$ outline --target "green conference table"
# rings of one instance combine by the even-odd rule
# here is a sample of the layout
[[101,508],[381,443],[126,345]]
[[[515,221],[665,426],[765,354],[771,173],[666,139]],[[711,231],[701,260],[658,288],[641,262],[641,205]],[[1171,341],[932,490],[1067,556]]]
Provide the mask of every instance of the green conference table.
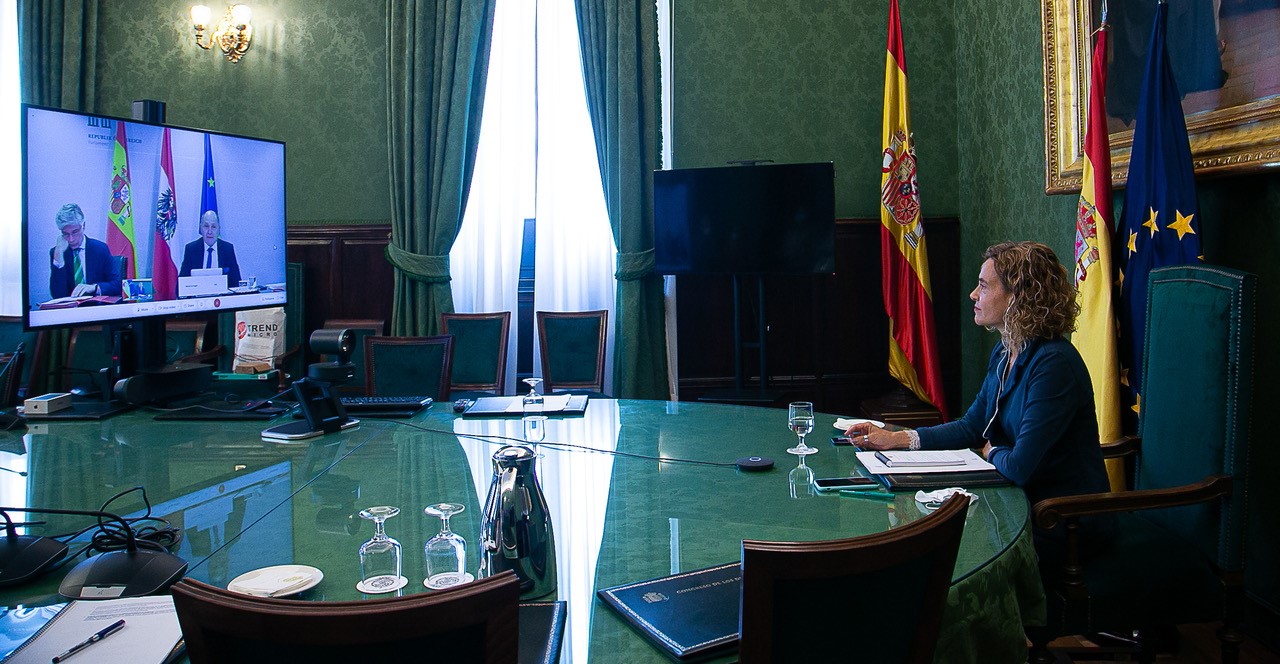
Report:
[[[452,529],[466,537],[468,568],[477,571],[479,521],[492,473],[490,457],[507,439],[518,441],[523,433],[520,419],[462,419],[441,403],[410,420],[364,420],[360,427],[293,445],[260,440],[261,422],[155,422],[145,409],[99,422],[36,422],[24,433],[0,433],[0,466],[16,472],[0,472],[0,504],[96,509],[116,492],[144,485],[154,510],[185,530],[178,553],[189,562],[188,576],[223,587],[239,574],[271,564],[307,564],[323,570],[324,581],[298,598],[314,600],[358,600],[359,546],[372,535],[372,525],[358,516],[360,508],[386,504],[402,509],[387,525],[388,534],[402,543],[406,593],[425,591],[423,545],[438,529],[439,520],[423,514],[422,507],[444,501],[463,503],[467,510],[452,519]],[[558,587],[555,598],[569,606],[561,662],[662,662],[666,658],[594,596],[598,589],[739,560],[741,539],[821,540],[875,533],[921,517],[924,511],[908,492],[887,503],[791,490],[787,474],[797,461],[784,450],[794,443],[783,410],[727,405],[628,400],[592,400],[585,416],[550,419],[538,471],[555,531]],[[1023,662],[1026,654],[1022,625],[1043,622],[1044,600],[1031,544],[1027,500],[1019,488],[977,488],[980,499],[968,516],[937,658],[940,662]],[[819,414],[810,440],[821,452],[807,459],[818,477],[847,475],[857,467],[852,449],[828,444],[835,416]],[[0,591],[0,606],[38,607],[62,601],[55,591],[63,573],[54,572],[33,583]],[[743,473],[732,466],[733,459],[751,455],[773,456],[778,466],[764,473]],[[86,519],[53,516],[44,532],[57,533],[86,525]],[[130,513],[143,508],[136,492],[116,501],[111,511]],[[659,461],[655,457],[712,462],[699,464]],[[614,454],[560,446],[552,442],[618,452]]]

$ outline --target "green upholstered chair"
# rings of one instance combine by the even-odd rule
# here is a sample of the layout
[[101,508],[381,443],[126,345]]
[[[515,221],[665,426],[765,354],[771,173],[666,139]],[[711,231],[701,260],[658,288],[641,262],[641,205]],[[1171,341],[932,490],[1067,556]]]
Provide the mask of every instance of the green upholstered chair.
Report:
[[742,541],[742,577],[739,658],[743,664],[758,662],[841,662],[846,661],[932,663],[969,505],[968,497],[958,493],[929,515],[890,530],[849,539],[809,542]]
[[[355,370],[350,384],[338,386],[338,392],[345,394],[364,394],[366,389],[366,375],[365,360],[363,351],[365,338],[371,336],[381,336],[386,334],[386,321],[377,319],[330,319],[323,322],[322,329],[345,329],[350,330],[353,336],[353,350],[351,361]],[[324,356],[322,361],[333,361],[334,356]]]
[[369,396],[428,396],[438,401],[447,401],[450,397],[449,377],[452,359],[453,335],[439,335],[424,337],[369,336],[365,338],[366,391]]
[[206,350],[205,343],[208,322],[200,320],[166,320],[165,324],[166,346],[165,357],[167,362],[208,362],[217,359],[225,348],[221,344]]
[[[1047,629],[1030,631],[1035,661],[1051,661],[1045,645],[1053,636],[1099,632],[1130,634],[1161,626],[1221,620],[1222,662],[1237,662],[1240,635],[1236,629],[1241,613],[1246,497],[1253,363],[1255,276],[1225,268],[1197,265],[1157,269],[1150,273],[1140,419],[1140,437],[1119,442],[1112,449],[1131,456],[1133,491],[1047,499],[1033,507],[1033,517],[1040,528],[1066,528],[1066,560],[1060,569],[1042,569],[1049,601]],[[1117,512],[1118,528],[1111,545],[1084,559],[1079,554],[1083,536],[1076,527],[1078,516]],[[1155,659],[1150,639],[1138,638],[1136,655],[1145,662]]]
[[541,357],[542,375],[545,393],[562,392],[584,393],[604,396],[604,357],[607,333],[608,310],[578,312],[557,312],[539,311],[535,313]]
[[454,354],[451,373],[451,391],[454,398],[474,398],[478,396],[501,395],[505,394],[506,371],[511,312],[497,312],[493,313],[441,313],[441,333],[454,336]]
[[0,410],[17,405],[20,385],[22,380],[22,373],[25,362],[26,352],[13,352],[11,353],[0,353]]
[[394,597],[347,601],[302,601],[242,595],[190,579],[183,579],[171,588],[175,607],[191,663],[215,662],[305,662],[414,661],[516,663],[520,640],[519,617],[519,582],[510,570],[500,574],[439,591]]

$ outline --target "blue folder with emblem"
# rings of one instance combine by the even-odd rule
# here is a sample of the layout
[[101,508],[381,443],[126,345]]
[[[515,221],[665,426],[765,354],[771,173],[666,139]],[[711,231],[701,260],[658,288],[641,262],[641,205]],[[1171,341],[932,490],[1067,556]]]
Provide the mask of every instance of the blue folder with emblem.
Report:
[[739,562],[599,590],[598,595],[637,630],[671,657],[683,661],[715,656],[735,651],[738,643],[739,613],[742,572]]

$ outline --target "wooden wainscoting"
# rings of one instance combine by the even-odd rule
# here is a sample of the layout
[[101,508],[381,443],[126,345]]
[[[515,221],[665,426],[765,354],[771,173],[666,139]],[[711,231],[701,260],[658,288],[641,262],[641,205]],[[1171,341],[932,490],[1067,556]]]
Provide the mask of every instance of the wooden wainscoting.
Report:
[[304,264],[304,329],[309,331],[320,328],[327,319],[378,319],[390,321],[393,297],[393,269],[384,256],[390,237],[390,224],[337,224],[331,225],[290,225],[287,230],[287,260]]
[[[853,415],[860,413],[862,400],[881,396],[897,386],[887,373],[888,327],[881,290],[880,223],[878,219],[838,219],[836,226],[836,273],[818,276],[770,276],[765,278],[767,372],[774,405],[797,399],[813,401],[819,411]],[[677,279],[679,385],[681,400],[695,400],[734,386],[732,280],[727,276],[682,276]],[[944,387],[952,416],[959,411],[960,331],[963,290],[959,273],[959,222],[953,218],[927,219],[931,281]],[[753,280],[742,296],[743,341],[754,341],[758,300]],[[758,386],[760,371],[755,350],[745,352],[744,373],[750,386]]]

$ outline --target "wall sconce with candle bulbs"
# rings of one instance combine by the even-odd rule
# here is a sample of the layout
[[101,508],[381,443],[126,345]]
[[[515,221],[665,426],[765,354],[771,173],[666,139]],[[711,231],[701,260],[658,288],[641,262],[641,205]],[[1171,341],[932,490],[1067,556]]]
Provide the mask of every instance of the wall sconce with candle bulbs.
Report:
[[205,32],[209,25],[212,15],[210,8],[204,5],[191,6],[190,14],[193,27],[195,31],[195,42],[200,48],[208,50],[216,43],[229,62],[237,63],[250,48],[253,31],[250,6],[242,4],[233,4],[228,7],[213,33],[206,38]]

